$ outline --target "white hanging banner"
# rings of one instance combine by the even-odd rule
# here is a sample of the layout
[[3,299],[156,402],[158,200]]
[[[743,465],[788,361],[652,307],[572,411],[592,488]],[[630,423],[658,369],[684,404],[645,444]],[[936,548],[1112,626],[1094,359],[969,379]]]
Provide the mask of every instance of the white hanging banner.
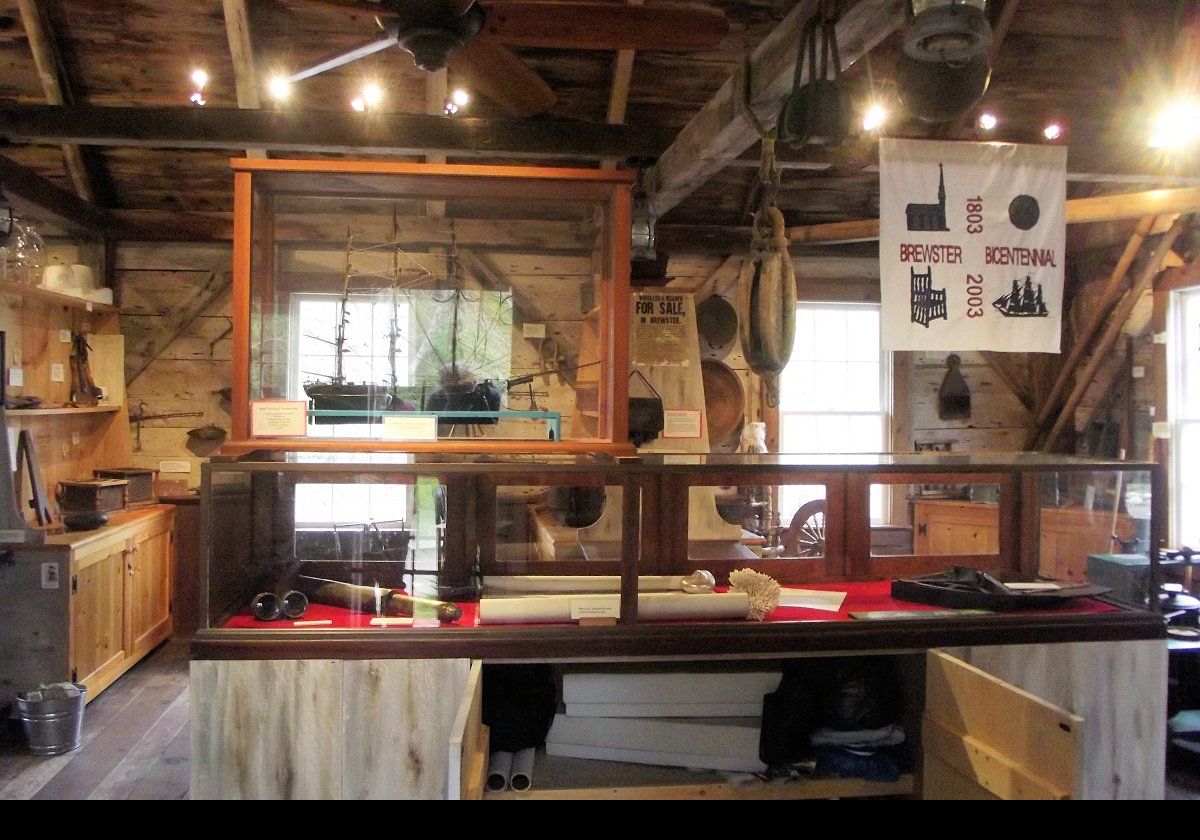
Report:
[[1066,147],[884,139],[880,140],[880,257],[883,347],[890,350],[1060,352],[1065,246]]

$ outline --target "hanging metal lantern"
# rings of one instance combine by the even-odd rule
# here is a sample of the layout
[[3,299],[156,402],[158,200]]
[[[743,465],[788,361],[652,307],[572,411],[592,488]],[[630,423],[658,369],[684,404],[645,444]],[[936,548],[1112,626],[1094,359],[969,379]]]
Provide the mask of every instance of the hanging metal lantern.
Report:
[[909,0],[910,21],[896,75],[899,98],[913,115],[927,122],[945,122],[960,118],[982,97],[990,81],[990,59],[991,29],[985,14],[985,0]]
[[632,225],[631,260],[657,260],[656,241],[656,226],[657,218],[643,183],[644,171],[639,168],[636,183],[632,196]]

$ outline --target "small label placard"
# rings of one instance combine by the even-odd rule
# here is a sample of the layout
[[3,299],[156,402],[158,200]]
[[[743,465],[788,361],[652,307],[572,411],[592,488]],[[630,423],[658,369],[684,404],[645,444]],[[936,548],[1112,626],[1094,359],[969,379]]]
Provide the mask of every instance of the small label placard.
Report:
[[0,530],[0,543],[16,543],[21,544],[26,542],[26,532],[18,529],[12,530]]
[[667,409],[664,413],[664,425],[662,435],[663,439],[699,439],[702,435],[702,414],[701,410]]
[[50,378],[52,382],[63,382],[65,378],[65,373],[64,366],[60,363],[52,363],[50,367]]
[[269,400],[255,400],[250,403],[251,437],[303,437],[307,435],[307,403],[303,401]]
[[382,430],[384,439],[404,441],[437,441],[437,418],[433,416],[417,416],[387,415],[383,417]]
[[191,473],[191,462],[182,460],[163,460],[159,462],[159,471],[163,473]]
[[13,367],[9,369],[8,380],[8,385],[11,387],[23,387],[23,369],[19,367]]
[[572,598],[570,604],[572,620],[604,618],[620,618],[620,596],[593,596],[588,597]]
[[59,575],[59,564],[55,562],[41,563],[41,588],[46,589],[58,589],[60,580]]
[[60,343],[68,344],[72,342],[72,338],[71,331],[67,329],[61,329],[59,332],[59,339]]

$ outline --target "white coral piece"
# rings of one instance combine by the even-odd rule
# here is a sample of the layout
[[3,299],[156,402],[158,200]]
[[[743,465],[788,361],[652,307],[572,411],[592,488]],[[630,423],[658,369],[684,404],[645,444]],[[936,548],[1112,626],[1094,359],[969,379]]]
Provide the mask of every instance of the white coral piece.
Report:
[[742,569],[731,572],[729,576],[731,590],[747,593],[749,600],[749,611],[748,618],[761,621],[779,605],[781,594],[781,587],[778,581],[767,575],[751,569]]

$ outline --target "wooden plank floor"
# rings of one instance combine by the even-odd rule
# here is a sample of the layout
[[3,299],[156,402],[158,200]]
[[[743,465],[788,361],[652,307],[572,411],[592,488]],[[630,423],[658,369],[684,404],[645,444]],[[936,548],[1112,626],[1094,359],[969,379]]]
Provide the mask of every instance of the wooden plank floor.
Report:
[[187,644],[169,641],[122,677],[86,707],[82,748],[55,758],[32,756],[19,745],[0,746],[0,799],[184,799],[188,797],[189,779],[188,673]]

